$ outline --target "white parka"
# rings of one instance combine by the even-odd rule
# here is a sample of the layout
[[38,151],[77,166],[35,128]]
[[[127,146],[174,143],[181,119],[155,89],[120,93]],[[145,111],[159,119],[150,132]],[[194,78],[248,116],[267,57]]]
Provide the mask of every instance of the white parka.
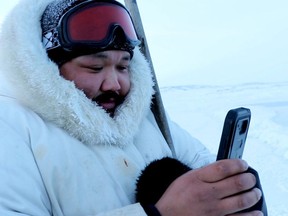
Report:
[[[113,119],[103,109],[89,100],[82,91],[76,88],[73,82],[66,80],[59,75],[58,67],[48,58],[41,41],[41,33],[40,20],[43,12],[50,0],[22,0],[8,16],[2,25],[0,41],[0,189],[0,215],[11,216],[21,215],[40,216],[52,215],[57,216],[134,215],[146,215],[141,206],[135,202],[135,183],[140,172],[150,161],[172,155],[164,139],[150,110],[150,103],[153,92],[153,83],[149,67],[145,59],[136,47],[130,68],[131,78],[131,89],[125,101],[118,109]],[[202,145],[174,123],[169,122],[176,150],[177,158],[195,168],[202,167],[214,159]]]

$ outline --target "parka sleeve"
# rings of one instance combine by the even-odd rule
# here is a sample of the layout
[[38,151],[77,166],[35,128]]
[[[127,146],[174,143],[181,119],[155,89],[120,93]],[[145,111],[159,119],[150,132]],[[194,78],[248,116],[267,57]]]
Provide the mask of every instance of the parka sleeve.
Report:
[[29,145],[29,136],[23,137],[16,128],[14,124],[17,124],[17,119],[11,126],[12,122],[8,122],[4,115],[0,115],[0,120],[0,193],[0,215],[11,216],[21,215],[34,216],[38,215],[45,216],[52,215],[49,200],[39,172]]
[[212,154],[210,152],[199,140],[195,138],[191,135],[184,129],[174,122],[168,119],[169,121],[169,125],[173,141],[176,154],[177,158],[181,161],[186,163],[188,165],[193,168],[193,169],[202,167],[207,165],[215,161],[216,157]]
[[129,205],[106,213],[102,213],[95,215],[98,216],[146,216],[146,214],[144,210],[139,203],[134,204],[130,205]]

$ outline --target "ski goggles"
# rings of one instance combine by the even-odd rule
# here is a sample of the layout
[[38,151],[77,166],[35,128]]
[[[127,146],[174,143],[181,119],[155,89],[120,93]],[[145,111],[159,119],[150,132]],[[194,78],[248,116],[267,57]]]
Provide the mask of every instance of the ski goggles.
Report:
[[[63,48],[66,51],[89,50],[102,50],[108,47],[114,42],[119,42],[119,38],[121,38],[121,43],[125,46],[130,49],[140,44],[130,15],[126,8],[121,4],[115,1],[103,1],[99,2],[91,0],[90,1],[86,1],[75,6],[66,12],[61,18],[57,27],[43,33],[43,43],[46,49],[49,50],[59,47]],[[121,36],[117,35],[121,32]]]

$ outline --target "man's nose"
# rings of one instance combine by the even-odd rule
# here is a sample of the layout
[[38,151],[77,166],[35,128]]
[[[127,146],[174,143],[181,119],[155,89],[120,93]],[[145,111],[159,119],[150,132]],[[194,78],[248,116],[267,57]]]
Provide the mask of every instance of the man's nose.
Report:
[[109,71],[111,72],[107,72],[104,77],[101,87],[101,89],[103,92],[108,91],[117,91],[121,89],[121,86],[119,82],[119,77],[116,71]]

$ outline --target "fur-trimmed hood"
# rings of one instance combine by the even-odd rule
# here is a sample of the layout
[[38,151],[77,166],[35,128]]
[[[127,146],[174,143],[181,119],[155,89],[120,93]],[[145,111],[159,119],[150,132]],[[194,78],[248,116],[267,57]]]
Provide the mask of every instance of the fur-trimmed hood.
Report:
[[131,89],[125,101],[117,110],[113,119],[101,107],[97,106],[85,96],[83,92],[75,87],[74,83],[66,80],[59,75],[58,66],[49,59],[42,44],[40,21],[42,14],[48,4],[52,0],[22,0],[11,12],[3,23],[1,30],[0,44],[1,44],[0,54],[1,76],[5,77],[10,94],[22,103],[40,115],[46,121],[52,122],[69,133],[71,135],[87,145],[100,145],[98,144],[125,146],[133,137],[138,131],[139,125],[148,112],[150,108],[151,99],[153,94],[153,81],[149,65],[137,47],[135,49],[130,69],[131,77]]

